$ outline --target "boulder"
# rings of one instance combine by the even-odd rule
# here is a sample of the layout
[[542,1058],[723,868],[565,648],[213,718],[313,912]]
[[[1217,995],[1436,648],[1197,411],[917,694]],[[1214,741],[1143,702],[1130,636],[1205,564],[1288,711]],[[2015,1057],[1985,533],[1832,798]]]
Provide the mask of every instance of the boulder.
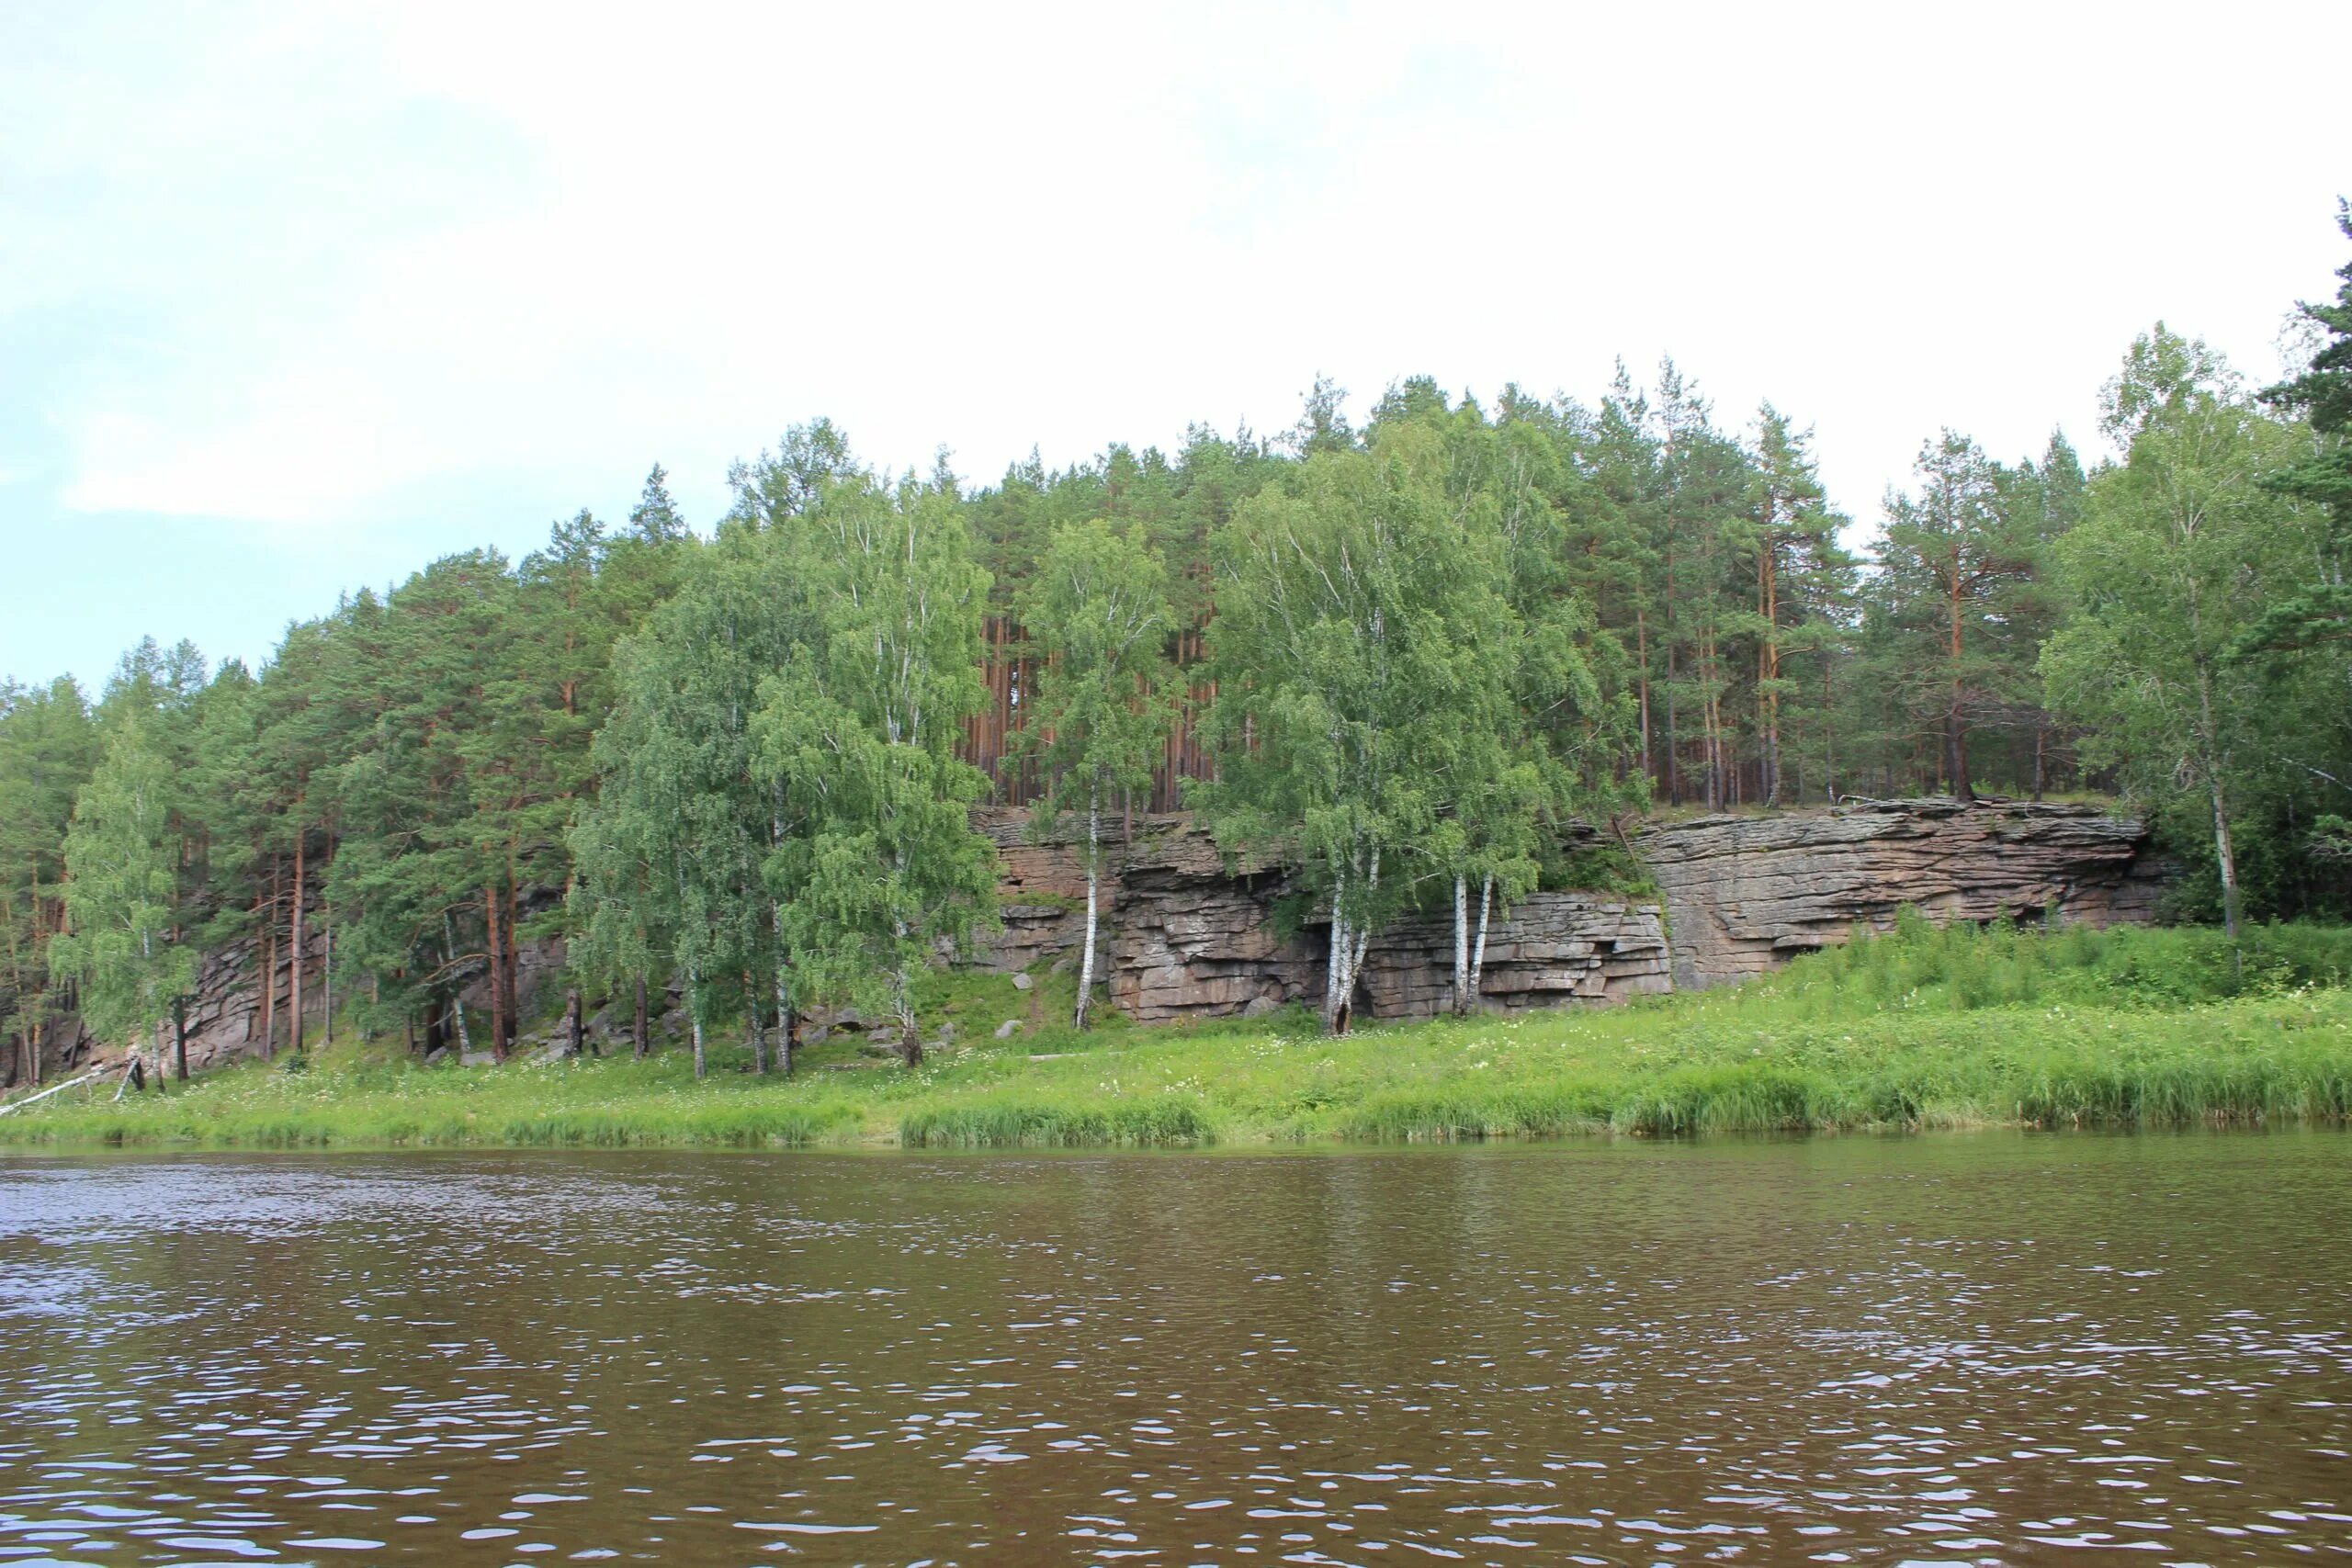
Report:
[[1024,972],[1015,974],[1012,977],[1012,983],[1016,990],[1025,992],[1032,989],[1035,983],[1032,976]]
[[1000,1024],[994,1032],[994,1038],[1000,1041],[1007,1041],[1012,1039],[1023,1027],[1021,1020],[1007,1020]]

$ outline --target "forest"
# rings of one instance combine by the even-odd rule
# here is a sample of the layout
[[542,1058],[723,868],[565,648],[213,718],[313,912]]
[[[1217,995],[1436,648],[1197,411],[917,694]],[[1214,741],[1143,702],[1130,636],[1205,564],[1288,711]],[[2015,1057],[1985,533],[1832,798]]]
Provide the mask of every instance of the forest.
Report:
[[2182,870],[2176,915],[2222,923],[2352,913],[2352,262],[2332,299],[2303,306],[2303,367],[2263,387],[2161,322],[2132,343],[2102,393],[2098,458],[2053,434],[2041,452],[1996,456],[1951,429],[1924,441],[1912,480],[1861,526],[1825,493],[1800,417],[1718,410],[1672,361],[1641,381],[1623,368],[1595,402],[1506,388],[1484,401],[1408,378],[1353,417],[1340,388],[1317,379],[1295,428],[1272,435],[1194,427],[1176,450],[1117,446],[1065,470],[1018,463],[993,484],[873,468],[822,418],[732,468],[728,513],[698,527],[679,513],[658,465],[624,520],[577,513],[521,560],[470,550],[294,626],[260,668],[142,640],[93,697],[72,680],[0,684],[0,1036],[9,1081],[40,1080],[66,1021],[161,1055],[204,951],[248,938],[285,985],[263,998],[267,1049],[298,1056],[327,1019],[421,1051],[453,1042],[503,1055],[517,1035],[521,944],[561,935],[571,1009],[633,997],[642,1050],[649,989],[677,988],[701,1067],[707,1025],[742,1023],[759,1070],[790,1072],[804,1010],[851,1005],[887,1020],[910,1065],[922,1057],[914,975],[991,919],[994,851],[969,821],[979,803],[1031,805],[1098,869],[1139,811],[1197,811],[1227,852],[1294,864],[1329,935],[1325,1028],[1341,1033],[1364,944],[1401,910],[1452,911],[1458,975],[1473,969],[1492,911],[1589,869],[1562,858],[1565,829],[1649,811],[1760,809],[1914,794],[2117,794],[2154,816]]

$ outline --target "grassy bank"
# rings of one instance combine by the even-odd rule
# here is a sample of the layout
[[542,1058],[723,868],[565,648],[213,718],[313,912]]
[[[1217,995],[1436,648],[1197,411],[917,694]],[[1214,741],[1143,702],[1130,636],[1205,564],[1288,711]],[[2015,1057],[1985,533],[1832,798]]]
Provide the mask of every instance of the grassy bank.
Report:
[[[804,1070],[790,1083],[749,1074],[747,1055],[718,1053],[711,1079],[696,1084],[683,1055],[485,1068],[421,1067],[343,1050],[296,1071],[254,1062],[117,1104],[72,1092],[0,1121],[0,1145],[159,1146],[1088,1145],[1408,1140],[1611,1132],[1637,1134],[1992,1125],[2061,1127],[2343,1120],[2352,1111],[2352,931],[2290,926],[2257,931],[2239,956],[2210,931],[1944,932],[1917,926],[1803,961],[1748,987],[1619,1008],[1367,1029],[1340,1043],[1317,1038],[1304,1014],[1190,1032],[1106,1027],[1081,1038],[1047,1027],[1001,1043],[989,1032],[910,1073],[839,1039],[804,1054]],[[1051,1017],[1052,987],[965,978],[940,1005],[970,1023],[1024,1010],[1036,1024]]]

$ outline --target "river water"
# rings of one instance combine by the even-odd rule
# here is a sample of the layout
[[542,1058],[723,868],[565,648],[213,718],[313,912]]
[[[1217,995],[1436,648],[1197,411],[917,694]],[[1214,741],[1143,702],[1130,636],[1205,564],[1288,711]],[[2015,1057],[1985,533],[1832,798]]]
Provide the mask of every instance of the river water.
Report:
[[2352,1552],[2352,1136],[1969,1135],[1329,1154],[1057,1156],[567,1154],[10,1158],[0,1162],[0,1562],[1145,1563],[2278,1562]]

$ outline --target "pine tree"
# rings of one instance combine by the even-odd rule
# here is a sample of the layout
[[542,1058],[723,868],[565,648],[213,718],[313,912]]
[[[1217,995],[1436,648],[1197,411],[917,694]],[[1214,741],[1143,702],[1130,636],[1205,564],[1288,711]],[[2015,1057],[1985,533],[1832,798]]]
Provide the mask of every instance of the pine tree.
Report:
[[49,1027],[64,1006],[51,945],[65,925],[66,842],[76,796],[101,756],[101,741],[80,688],[62,676],[42,689],[30,690],[0,682],[0,944],[6,973],[0,1027],[16,1043],[20,1080],[38,1083]]
[[[2277,492],[2321,509],[2328,521],[2328,532],[2301,591],[2268,611],[2236,643],[2237,653],[2308,649],[2352,641],[2352,261],[2336,269],[2341,284],[2332,303],[2302,303],[2300,312],[2324,338],[2302,372],[2262,391],[2262,401],[2306,420],[2312,436],[2307,450],[2266,480]],[[2336,224],[2352,240],[2352,204],[2340,199]]]
[[1971,723],[1980,713],[2010,698],[2032,667],[2004,657],[2008,609],[2014,592],[2032,579],[2033,541],[2020,536],[2004,505],[2002,472],[1974,442],[1948,430],[1923,447],[1917,466],[1921,486],[1916,497],[1890,493],[1875,586],[1898,649],[1900,686],[1908,710],[1939,739],[1942,776],[1949,792],[1962,801],[1973,800],[1968,741]]
[[[1756,692],[1760,804],[1778,807],[1786,799],[1783,711],[1812,688],[1796,678],[1795,660],[1824,658],[1838,631],[1837,617],[1851,587],[1852,568],[1836,537],[1845,519],[1829,507],[1808,446],[1811,439],[1768,402],[1759,410],[1750,491],[1751,524],[1756,573]],[[1831,789],[1826,743],[1823,788]]]

